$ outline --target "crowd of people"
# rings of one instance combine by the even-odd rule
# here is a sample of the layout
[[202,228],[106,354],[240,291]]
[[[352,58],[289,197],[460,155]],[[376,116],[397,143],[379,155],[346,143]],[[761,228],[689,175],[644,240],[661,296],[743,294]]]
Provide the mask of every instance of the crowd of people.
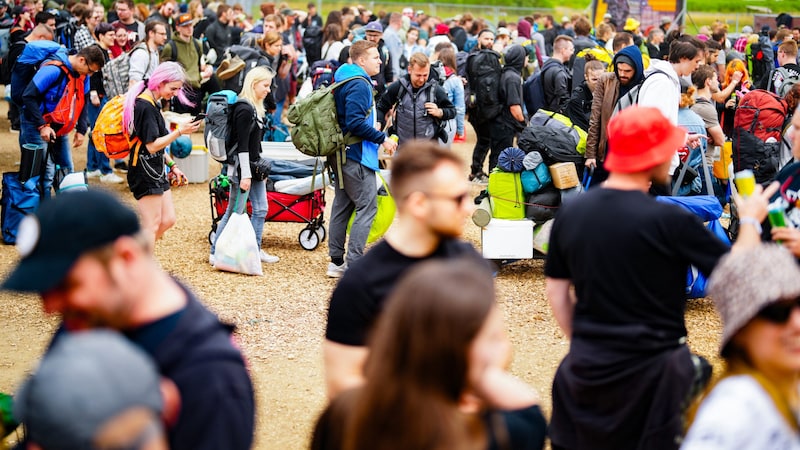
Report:
[[[130,0],[117,0],[110,11],[88,0],[49,7],[28,0],[14,8],[6,65],[36,42],[54,40],[74,51],[39,69],[8,113],[21,145],[48,147],[45,189],[49,192],[57,166],[73,170],[72,155],[113,93],[125,94],[121,125],[134,140],[127,163],[113,164],[89,142],[86,171],[103,182],[120,184],[124,172],[139,214],[100,189],[49,199],[20,225],[16,243],[22,257],[1,288],[41,294],[43,309],[63,318],[40,367],[16,396],[15,418],[27,426],[26,444],[43,448],[250,448],[255,424],[254,394],[245,359],[231,338],[234,329],[211,314],[188,288],[161,270],[152,252],[157,240],[176,222],[170,186],[185,177],[167,149],[182,136],[199,130],[200,118],[168,129],[161,114],[164,109],[195,115],[204,110],[205,96],[228,87],[240,95],[231,109],[231,142],[238,144],[234,162],[226,167],[232,198],[218,230],[251,199],[251,220],[260,249],[267,209],[265,180],[255,178],[250,164],[258,159],[267,124],[285,122],[285,114],[328,70],[329,82],[347,81],[334,90],[337,118],[348,141],[343,161],[330,162],[338,176],[330,217],[328,277],[339,279],[331,297],[322,350],[329,403],[317,422],[310,445],[316,449],[418,448],[543,449],[548,438],[553,449],[614,448],[734,448],[746,439],[751,448],[794,448],[800,442],[797,345],[800,239],[796,177],[800,168],[800,143],[798,29],[784,22],[755,35],[749,26],[733,40],[721,22],[690,36],[667,17],[647,30],[632,16],[619,23],[609,13],[596,25],[580,14],[557,21],[550,15],[532,15],[494,26],[468,13],[444,20],[412,9],[376,14],[363,7],[330,11],[324,21],[310,2],[305,12],[266,2],[255,19],[236,4],[164,1],[151,10]],[[473,247],[459,238],[473,208],[470,183],[481,184],[538,109],[562,114],[587,132],[584,166],[595,171],[591,190],[560,209],[553,225],[544,273],[553,317],[571,344],[555,376],[549,425],[533,388],[509,373],[511,353],[488,264]],[[756,87],[772,92],[788,113],[781,131],[784,150],[771,178],[746,196],[726,192],[728,179],[697,177],[673,187],[681,166],[699,167],[737,133],[734,117],[739,103]],[[721,351],[728,364],[724,377],[710,387],[710,363],[688,349],[684,319],[686,271],[691,265],[710,277],[710,289],[724,322]],[[692,214],[655,200],[655,194],[698,194],[705,188],[735,207],[739,229],[732,249],[720,242]],[[377,209],[375,182],[382,152],[392,157],[390,187],[398,213],[387,237],[368,249],[366,243]],[[78,403],[89,387],[108,391],[101,408],[55,414],[64,401]],[[464,139],[470,123],[476,142],[468,168],[448,147]],[[777,202],[788,226],[768,227],[764,220]],[[95,366],[102,382],[72,369],[70,362]],[[260,261],[273,264],[280,259],[261,249]],[[708,394],[695,414],[689,407],[704,391]],[[68,118],[60,106],[65,98],[74,106]]]

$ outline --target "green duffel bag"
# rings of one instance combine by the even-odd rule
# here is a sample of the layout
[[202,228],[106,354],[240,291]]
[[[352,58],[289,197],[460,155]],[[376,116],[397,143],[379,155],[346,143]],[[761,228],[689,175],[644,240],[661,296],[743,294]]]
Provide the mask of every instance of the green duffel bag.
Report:
[[525,219],[525,198],[522,187],[520,173],[509,173],[496,168],[492,170],[489,176],[488,190],[492,212],[492,217],[500,219]]

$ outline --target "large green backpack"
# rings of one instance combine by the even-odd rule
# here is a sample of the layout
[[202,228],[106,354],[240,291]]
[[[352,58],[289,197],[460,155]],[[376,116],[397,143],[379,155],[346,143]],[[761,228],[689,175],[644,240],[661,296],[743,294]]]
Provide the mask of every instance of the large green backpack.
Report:
[[286,117],[294,126],[291,130],[292,143],[300,152],[313,157],[335,157],[339,170],[338,179],[342,188],[341,165],[346,162],[345,151],[347,146],[363,140],[348,133],[343,133],[338,121],[334,94],[334,90],[343,84],[355,79],[359,79],[371,86],[368,80],[361,76],[356,76],[333,83],[329,86],[322,87],[314,91],[307,97],[290,106]]

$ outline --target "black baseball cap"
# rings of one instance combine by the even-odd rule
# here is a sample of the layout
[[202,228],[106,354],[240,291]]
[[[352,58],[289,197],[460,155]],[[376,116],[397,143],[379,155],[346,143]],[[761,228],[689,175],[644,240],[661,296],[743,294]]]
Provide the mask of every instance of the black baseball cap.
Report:
[[120,237],[137,233],[141,229],[136,213],[110,193],[98,189],[81,192],[66,193],[44,202],[36,213],[25,217],[19,225],[16,245],[21,257],[16,267],[0,287],[4,290],[24,292],[46,292],[59,284],[79,257],[85,253],[113,242]]

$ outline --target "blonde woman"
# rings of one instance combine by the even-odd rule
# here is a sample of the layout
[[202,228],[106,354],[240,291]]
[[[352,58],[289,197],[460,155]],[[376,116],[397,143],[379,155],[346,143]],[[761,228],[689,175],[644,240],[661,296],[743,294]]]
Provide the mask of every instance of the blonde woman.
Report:
[[[261,146],[260,142],[264,132],[264,120],[266,113],[264,106],[264,100],[270,92],[274,73],[270,68],[259,66],[250,70],[247,74],[240,94],[229,115],[230,127],[229,144],[238,143],[238,150],[234,164],[228,164],[228,174],[230,181],[230,193],[228,207],[218,226],[216,236],[220,236],[232,212],[241,213],[245,210],[248,196],[252,207],[251,221],[256,237],[257,245],[261,247],[264,224],[267,211],[266,180],[253,178],[255,174],[250,165],[260,159]],[[267,263],[275,263],[279,261],[279,257],[260,250],[260,261]],[[215,241],[211,249],[210,264],[214,264]]]

